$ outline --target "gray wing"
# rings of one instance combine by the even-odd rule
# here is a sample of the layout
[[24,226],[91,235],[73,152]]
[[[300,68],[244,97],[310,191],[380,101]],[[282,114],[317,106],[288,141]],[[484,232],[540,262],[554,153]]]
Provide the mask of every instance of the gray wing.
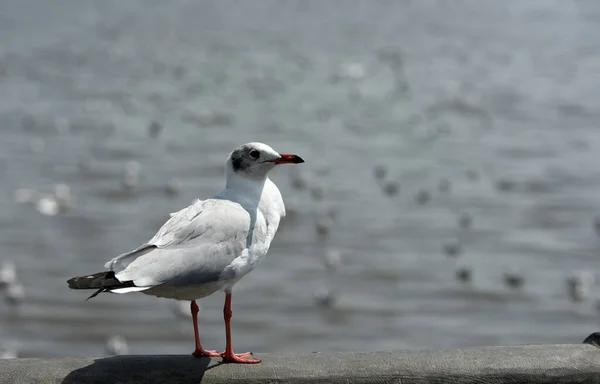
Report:
[[167,283],[176,285],[201,284],[218,280],[231,262],[245,251],[251,222],[249,213],[240,205],[229,200],[209,199],[204,201],[200,201],[176,213],[164,224],[150,241],[133,251],[119,256],[106,264],[106,268],[115,271],[117,279],[121,281],[133,281],[137,287],[147,287]]

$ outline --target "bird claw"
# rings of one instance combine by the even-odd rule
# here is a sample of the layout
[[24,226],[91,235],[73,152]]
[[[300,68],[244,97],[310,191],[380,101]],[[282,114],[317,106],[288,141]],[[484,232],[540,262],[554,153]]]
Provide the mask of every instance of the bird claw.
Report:
[[192,353],[193,356],[198,357],[221,357],[222,355],[222,353],[220,353],[215,350],[206,350],[202,349],[198,350],[198,349],[193,352]]
[[259,363],[262,361],[259,359],[248,358],[246,357],[252,356],[252,352],[247,352],[243,353],[235,354],[234,353],[228,354],[225,352],[221,353],[222,358],[224,362],[238,363],[249,364],[254,364]]

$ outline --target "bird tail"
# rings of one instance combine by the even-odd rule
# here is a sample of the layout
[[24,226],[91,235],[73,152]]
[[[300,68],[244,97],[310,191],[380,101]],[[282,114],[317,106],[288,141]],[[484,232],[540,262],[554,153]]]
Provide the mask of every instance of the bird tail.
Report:
[[133,281],[128,281],[120,282],[115,276],[114,271],[104,271],[106,272],[101,272],[90,275],[81,276],[72,278],[67,281],[70,289],[96,289],[96,292],[86,299],[86,301],[96,296],[101,293],[124,288],[136,287]]

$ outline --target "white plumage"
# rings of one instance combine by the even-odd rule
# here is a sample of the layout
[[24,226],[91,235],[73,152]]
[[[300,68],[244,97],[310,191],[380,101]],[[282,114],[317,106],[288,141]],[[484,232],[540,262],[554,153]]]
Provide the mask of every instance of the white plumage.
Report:
[[[193,320],[195,339],[194,356],[220,356],[229,361],[241,363],[257,363],[261,360],[249,358],[250,353],[234,354],[231,344],[231,290],[236,282],[255,268],[265,256],[276,233],[281,219],[285,216],[285,208],[280,191],[267,175],[278,164],[290,163],[295,164],[304,162],[299,156],[287,154],[280,154],[267,145],[260,143],[248,143],[237,148],[230,154],[226,162],[226,185],[224,190],[207,200],[197,201],[188,207],[170,215],[169,219],[148,242],[107,262],[104,267],[109,271],[69,279],[69,287],[76,289],[98,289],[90,298],[102,292],[124,293],[139,292],[160,297],[191,301],[190,308]],[[227,345],[223,353],[203,349],[200,343],[197,321],[198,306],[195,300],[205,297],[222,289],[226,294],[224,313]]]
[[[255,268],[259,261],[263,259],[278,228],[280,220],[286,215],[281,192],[269,178],[247,179],[232,170],[227,172],[227,184],[225,189],[211,198],[203,201],[199,201],[173,214],[150,241],[136,249],[115,258],[105,264],[105,268],[114,272],[119,281],[132,281],[135,286],[111,290],[116,293],[125,293],[137,291],[156,296],[184,300],[192,300],[205,297],[219,290],[229,289],[242,277]],[[277,158],[280,154],[263,144],[265,152]]]

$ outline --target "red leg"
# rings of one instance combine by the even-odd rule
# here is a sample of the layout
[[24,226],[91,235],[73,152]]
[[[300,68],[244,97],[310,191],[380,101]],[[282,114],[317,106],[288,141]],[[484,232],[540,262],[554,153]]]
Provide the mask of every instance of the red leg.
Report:
[[233,352],[231,340],[231,331],[230,320],[232,316],[231,305],[231,293],[226,293],[226,296],[224,308],[224,319],[226,330],[226,349],[221,355],[225,361],[229,362],[242,363],[252,364],[253,363],[259,363],[262,361],[258,359],[249,358],[245,358],[253,354],[250,352],[236,354]]
[[190,306],[193,322],[194,331],[195,339],[195,349],[192,355],[199,357],[218,357],[222,355],[214,350],[204,350],[200,343],[198,327],[197,320],[197,315],[199,311],[199,308],[194,299]]

